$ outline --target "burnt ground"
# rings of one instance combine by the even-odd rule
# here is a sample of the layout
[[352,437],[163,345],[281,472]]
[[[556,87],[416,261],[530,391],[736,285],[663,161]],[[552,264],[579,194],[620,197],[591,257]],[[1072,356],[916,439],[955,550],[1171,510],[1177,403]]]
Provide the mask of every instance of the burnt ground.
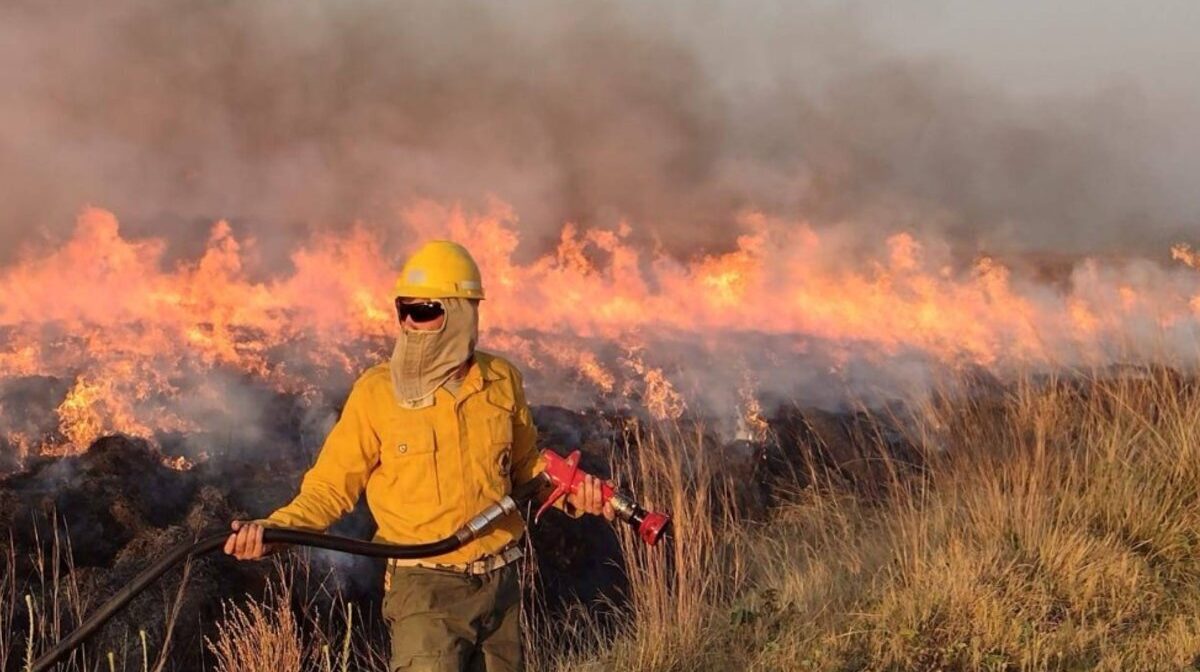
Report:
[[[230,519],[263,516],[292,497],[305,468],[312,460],[332,411],[314,415],[301,399],[278,395],[269,404],[276,422],[260,432],[255,449],[202,460],[195,446],[214,444],[185,436],[163,434],[153,442],[122,436],[101,437],[84,454],[59,458],[32,458],[19,471],[0,478],[0,528],[8,531],[16,547],[19,579],[33,576],[35,552],[51,553],[56,525],[70,540],[70,558],[84,593],[92,596],[92,607],[122,587],[133,575],[172,546],[227,527]],[[897,430],[888,435],[864,413],[835,413],[780,404],[769,419],[770,441],[722,441],[706,435],[706,453],[715,460],[718,487],[743,518],[766,519],[778,484],[802,487],[814,464],[847,483],[866,487],[884,480],[872,472],[878,454],[862,454],[860,446],[881,444],[863,437],[883,438],[888,449],[914,465],[920,461]],[[573,520],[553,510],[530,533],[538,565],[537,592],[545,601],[534,607],[554,614],[579,601],[591,605],[602,597],[620,604],[625,585],[618,540],[611,527],[598,517]],[[194,563],[182,595],[181,617],[174,628],[172,662],[178,670],[202,669],[203,637],[220,617],[222,601],[261,594],[272,569],[270,563],[240,563],[215,553]],[[559,450],[582,449],[585,469],[607,476],[615,458],[635,449],[628,428],[645,420],[627,413],[583,412],[545,406],[534,408],[541,446]],[[180,575],[174,571],[132,603],[107,626],[92,646],[117,649],[144,628],[152,641],[160,641],[167,622],[166,607],[179,589]],[[313,577],[324,577],[369,614],[378,613],[383,566],[377,561],[317,550],[308,554]],[[362,505],[332,529],[334,533],[369,539],[375,526]],[[33,409],[60,392],[52,379],[37,379],[19,388],[20,398]],[[319,603],[328,596],[315,582],[298,586],[298,603]],[[199,461],[192,469],[179,471],[164,466],[163,455],[183,455]]]

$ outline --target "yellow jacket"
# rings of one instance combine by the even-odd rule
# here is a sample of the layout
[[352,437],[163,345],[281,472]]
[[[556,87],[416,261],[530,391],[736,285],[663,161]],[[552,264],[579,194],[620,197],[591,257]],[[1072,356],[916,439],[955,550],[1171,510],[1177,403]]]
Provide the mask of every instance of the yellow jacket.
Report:
[[[354,384],[340,418],[326,440],[314,466],[306,473],[295,500],[269,515],[267,525],[323,530],[352,509],[365,488],[369,508],[379,526],[375,540],[403,544],[430,542],[450,535],[475,514],[540,473],[545,465],[535,445],[536,433],[519,371],[504,358],[478,351],[456,396],[439,387],[433,406],[407,410],[396,404],[387,363],[368,369]],[[502,519],[485,534],[454,552],[429,559],[433,562],[462,564],[496,552],[523,533],[525,523],[516,512]]]

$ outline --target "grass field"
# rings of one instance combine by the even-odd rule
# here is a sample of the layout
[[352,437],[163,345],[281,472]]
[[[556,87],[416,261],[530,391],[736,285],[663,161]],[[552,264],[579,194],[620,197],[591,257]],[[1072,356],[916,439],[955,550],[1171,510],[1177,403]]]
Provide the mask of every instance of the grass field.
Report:
[[[989,397],[929,401],[911,430],[926,459],[921,469],[897,467],[885,495],[866,497],[841,479],[814,466],[813,484],[780,505],[769,523],[752,527],[726,521],[680,535],[704,550],[678,556],[679,580],[669,591],[653,561],[643,564],[646,577],[631,603],[631,630],[580,658],[541,661],[541,669],[718,670],[1200,670],[1200,387],[1160,368],[1101,379],[1026,381]],[[679,501],[675,510],[706,508],[701,502]]]
[[[971,399],[938,397],[925,403],[905,426],[921,460],[893,465],[880,445],[881,482],[867,490],[813,460],[764,520],[746,521],[721,504],[721,476],[709,462],[697,439],[669,431],[646,435],[627,468],[650,503],[676,512],[676,542],[671,553],[646,552],[633,537],[624,537],[633,590],[623,610],[622,629],[597,637],[589,609],[578,609],[564,622],[527,624],[531,667],[536,670],[1200,670],[1200,387],[1166,369],[1147,369],[1116,376],[1029,380]],[[382,654],[365,637],[344,637],[346,621],[356,625],[354,609],[306,621],[276,607],[288,601],[286,582],[260,604],[232,605],[210,645],[223,670],[385,669]],[[48,575],[39,590],[18,589],[0,575],[0,633],[24,632],[24,592],[33,592],[36,640],[52,639],[53,611],[77,604],[68,575]],[[136,641],[115,656],[115,670],[149,670]],[[0,658],[17,670],[26,643],[0,634]],[[98,651],[85,669],[108,669],[108,659]]]

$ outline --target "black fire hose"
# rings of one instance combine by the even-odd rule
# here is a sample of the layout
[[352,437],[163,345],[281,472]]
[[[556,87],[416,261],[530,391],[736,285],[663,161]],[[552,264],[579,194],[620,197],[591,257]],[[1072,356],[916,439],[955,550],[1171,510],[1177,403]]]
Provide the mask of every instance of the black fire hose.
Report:
[[[398,545],[370,542],[307,531],[283,528],[265,528],[263,542],[316,547],[364,556],[400,559],[416,559],[437,556],[457,549],[478,536],[500,518],[517,510],[518,505],[512,497],[506,496],[499,502],[490,506],[465,524],[453,535],[433,542],[408,545]],[[221,548],[231,533],[225,531],[206,536],[193,543],[181,544],[140,573],[52,649],[41,656],[29,667],[30,672],[46,672],[89,637],[150,584],[182,560],[197,557]]]

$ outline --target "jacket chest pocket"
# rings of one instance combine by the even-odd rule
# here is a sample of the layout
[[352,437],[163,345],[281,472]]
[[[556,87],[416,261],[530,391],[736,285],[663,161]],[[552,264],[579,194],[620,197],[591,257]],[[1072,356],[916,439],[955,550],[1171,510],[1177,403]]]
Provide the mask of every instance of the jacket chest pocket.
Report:
[[400,427],[391,433],[382,449],[381,461],[392,480],[392,495],[400,502],[407,504],[435,504],[440,503],[436,442],[433,428],[426,426]]

